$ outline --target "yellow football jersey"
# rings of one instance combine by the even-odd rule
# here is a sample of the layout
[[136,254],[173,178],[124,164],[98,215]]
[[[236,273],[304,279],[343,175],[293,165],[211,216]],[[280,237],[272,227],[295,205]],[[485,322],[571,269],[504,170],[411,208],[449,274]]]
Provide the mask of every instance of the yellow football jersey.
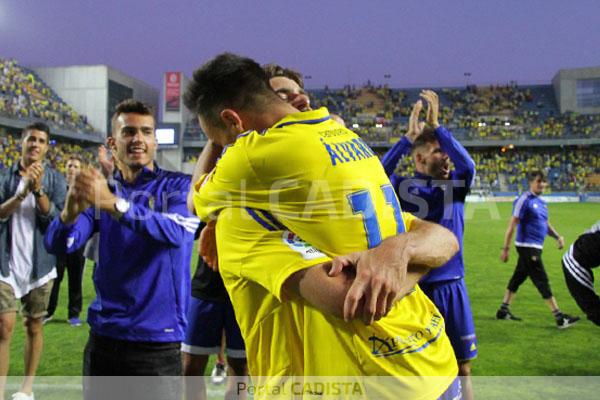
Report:
[[204,220],[210,212],[216,214],[224,207],[242,205],[271,212],[283,225],[293,227],[294,232],[316,247],[331,255],[338,255],[376,246],[382,239],[404,231],[398,200],[379,160],[370,148],[354,133],[331,120],[326,108],[289,115],[271,128],[261,133],[253,131],[240,135],[235,143],[226,148],[214,171],[206,179],[207,184],[196,195],[197,213]]
[[[248,132],[227,148],[211,174],[202,178],[195,187],[194,201],[198,215],[203,219],[218,214],[217,235],[221,273],[234,305],[247,348],[249,364],[253,376],[318,376],[327,375],[350,376],[386,375],[401,376],[442,376],[441,384],[431,385],[406,384],[413,392],[412,398],[435,398],[441,394],[457,373],[456,361],[439,312],[419,288],[395,304],[389,315],[368,327],[358,320],[349,323],[321,312],[298,298],[282,296],[281,289],[284,282],[294,272],[328,260],[332,256],[363,250],[378,245],[384,238],[409,230],[413,217],[402,213],[397,198],[377,157],[358,136],[330,120],[326,109],[290,115],[264,132]],[[315,247],[305,245],[291,231]]]

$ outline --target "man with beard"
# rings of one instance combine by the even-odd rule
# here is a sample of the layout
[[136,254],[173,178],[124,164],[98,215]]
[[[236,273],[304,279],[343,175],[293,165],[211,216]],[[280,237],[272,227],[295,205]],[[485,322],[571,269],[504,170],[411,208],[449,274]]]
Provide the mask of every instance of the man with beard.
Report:
[[[419,122],[419,116],[423,105],[421,99],[414,105],[409,121],[408,133],[383,156],[382,163],[401,201],[402,210],[413,213],[425,220],[437,223],[451,230],[457,236],[460,246],[459,252],[443,266],[433,270],[420,281],[420,286],[438,308],[446,321],[446,330],[455,352],[463,385],[463,393],[466,399],[472,398],[471,380],[471,360],[477,356],[477,342],[472,314],[464,278],[463,242],[464,224],[464,204],[475,174],[475,164],[466,150],[452,135],[449,131],[438,123],[439,101],[437,94],[429,89],[421,92],[421,97],[428,103],[426,123]],[[394,171],[400,158],[412,153],[416,174],[411,178],[397,175]],[[450,171],[450,162],[454,164],[454,170]]]

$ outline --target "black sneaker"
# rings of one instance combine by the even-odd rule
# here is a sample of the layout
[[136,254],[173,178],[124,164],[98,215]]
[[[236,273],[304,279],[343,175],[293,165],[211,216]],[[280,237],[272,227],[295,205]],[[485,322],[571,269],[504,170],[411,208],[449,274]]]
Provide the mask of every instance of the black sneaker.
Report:
[[499,309],[496,314],[496,319],[503,320],[508,320],[521,321],[522,319],[514,315],[508,310]]
[[562,314],[562,316],[556,320],[557,325],[559,330],[560,329],[564,329],[568,328],[573,325],[580,320],[580,317],[576,316],[570,316],[566,314]]

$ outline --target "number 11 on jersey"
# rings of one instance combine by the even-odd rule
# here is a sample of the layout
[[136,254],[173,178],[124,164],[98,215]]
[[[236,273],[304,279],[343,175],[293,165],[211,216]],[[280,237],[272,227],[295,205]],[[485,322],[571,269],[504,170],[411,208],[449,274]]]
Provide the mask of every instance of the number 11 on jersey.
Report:
[[[367,238],[368,248],[372,248],[380,244],[382,240],[379,222],[374,207],[371,194],[368,190],[361,190],[348,195],[349,201],[354,214],[362,214],[364,226]],[[405,232],[404,224],[401,213],[401,208],[392,186],[389,184],[380,186],[387,204],[393,208],[397,228],[396,231],[399,234]]]

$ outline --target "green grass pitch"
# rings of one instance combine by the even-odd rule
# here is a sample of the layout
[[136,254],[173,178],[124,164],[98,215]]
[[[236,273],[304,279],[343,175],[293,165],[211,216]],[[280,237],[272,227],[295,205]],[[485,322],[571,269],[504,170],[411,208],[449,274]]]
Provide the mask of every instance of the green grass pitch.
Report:
[[[515,376],[600,375],[600,357],[597,352],[600,347],[600,328],[584,319],[574,327],[561,331],[556,328],[553,318],[530,281],[522,285],[512,309],[517,315],[523,318],[523,322],[499,321],[493,319],[516,261],[516,252],[512,249],[511,258],[506,265],[499,261],[500,250],[511,208],[510,204],[474,203],[467,206],[466,216],[465,255],[467,270],[466,279],[471,299],[479,344],[479,356],[473,363],[474,376]],[[55,319],[44,327],[45,336],[44,352],[38,372],[39,376],[81,376],[83,348],[88,335],[88,327],[71,328],[66,321],[66,282],[64,282]],[[549,204],[550,220],[570,245],[577,236],[600,218],[600,204]],[[562,253],[556,247],[555,240],[547,239],[543,256],[552,288],[562,310],[567,313],[582,315],[566,289],[560,265]],[[24,332],[19,321],[12,341],[10,375],[22,375]],[[94,297],[91,279],[91,265],[87,264],[84,280],[84,309]]]

